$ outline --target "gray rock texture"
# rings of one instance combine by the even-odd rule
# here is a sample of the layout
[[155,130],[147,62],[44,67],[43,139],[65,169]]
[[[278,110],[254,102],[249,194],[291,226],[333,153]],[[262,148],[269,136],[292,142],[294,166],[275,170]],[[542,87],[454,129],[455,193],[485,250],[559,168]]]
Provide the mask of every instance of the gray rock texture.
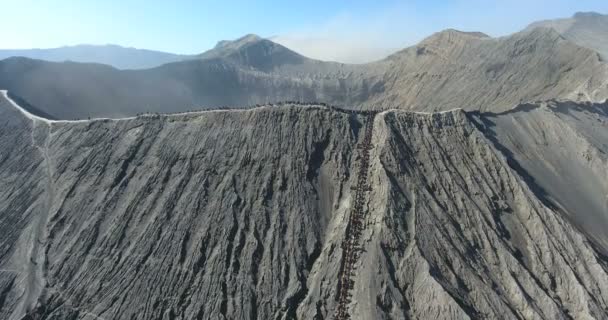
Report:
[[510,161],[518,165],[518,170],[529,176],[529,181],[543,200],[555,209],[565,212],[575,224],[588,231],[588,235],[604,248],[608,248],[608,171],[608,104],[578,104],[566,101],[551,101],[521,105],[512,110],[498,114],[490,113],[481,113],[473,117],[480,123],[480,127],[492,139],[497,147],[510,157]]
[[[265,106],[248,110],[213,111],[176,115],[149,115],[123,120],[56,122],[27,117],[6,99],[0,97],[0,238],[0,319],[77,319],[335,319],[341,266],[346,258],[341,244],[349,235],[348,222],[352,214],[362,164],[366,167],[368,190],[362,193],[362,226],[347,307],[351,319],[515,319],[608,319],[608,261],[601,251],[607,249],[586,236],[592,232],[569,222],[577,207],[556,208],[545,201],[496,142],[489,130],[478,114],[458,110],[429,114],[390,110],[375,114],[347,112],[322,106]],[[373,121],[369,149],[362,146],[369,121]],[[554,114],[556,127],[570,123],[566,115]],[[516,115],[482,115],[495,120]],[[588,168],[602,168],[600,162]]]
[[522,32],[504,38],[494,39],[480,35],[449,30],[433,35],[413,48],[409,48],[390,57],[385,61],[387,73],[384,77],[391,80],[385,84],[386,89],[383,93],[373,96],[367,104],[369,108],[400,106],[401,109],[437,111],[459,108],[466,110],[499,111],[509,110],[518,103],[539,100],[564,99],[602,102],[608,95],[608,65],[599,58],[595,51],[575,45],[553,30],[540,28]]

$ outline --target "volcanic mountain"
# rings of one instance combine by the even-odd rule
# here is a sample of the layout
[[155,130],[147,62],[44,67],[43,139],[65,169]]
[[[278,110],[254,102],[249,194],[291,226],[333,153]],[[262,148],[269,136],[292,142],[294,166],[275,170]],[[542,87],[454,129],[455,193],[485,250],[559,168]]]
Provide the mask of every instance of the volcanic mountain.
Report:
[[252,35],[222,43],[198,57],[145,70],[120,70],[104,65],[11,58],[0,62],[0,106],[0,320],[47,319],[503,319],[608,319],[608,68],[597,48],[578,43],[561,29],[541,26],[501,38],[453,30],[442,31],[381,61],[359,66],[312,60],[271,41]]
[[469,110],[504,111],[521,102],[559,98],[600,102],[608,96],[608,68],[595,51],[576,45],[551,28],[537,28],[495,40],[479,33],[470,33],[448,30],[435,34],[417,45],[399,52],[381,61],[363,65],[350,65],[309,59],[271,41],[251,35],[229,42],[221,42],[213,49],[192,60],[172,63],[148,70],[119,70],[102,65],[69,63],[56,63],[18,58],[0,61],[0,86],[22,100],[56,119],[130,116],[144,112],[175,112],[224,106],[241,107],[278,101],[318,101],[354,110],[394,108],[425,111],[450,109],[460,107]]

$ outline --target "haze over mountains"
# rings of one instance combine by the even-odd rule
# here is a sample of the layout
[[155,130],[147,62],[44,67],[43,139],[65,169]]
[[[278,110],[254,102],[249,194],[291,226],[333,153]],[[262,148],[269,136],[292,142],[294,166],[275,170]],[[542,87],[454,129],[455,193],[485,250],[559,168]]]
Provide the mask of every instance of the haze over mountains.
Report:
[[[564,29],[564,20],[549,22],[500,39],[479,32],[441,31],[380,61],[359,66],[310,59],[255,34],[219,43],[214,49],[186,60],[143,70],[121,70],[97,63],[61,63],[15,57],[0,62],[0,105],[0,318],[12,320],[49,319],[363,319],[608,319],[608,66],[592,37],[602,37],[601,14],[576,14]],[[156,114],[226,106],[236,108],[174,114]],[[90,117],[124,117],[120,119],[61,120]]]
[[11,57],[20,57],[57,62],[63,62],[67,61],[89,63],[96,63],[109,65],[119,69],[145,69],[159,66],[168,63],[189,59],[191,56],[148,50],[131,48],[127,48],[115,45],[77,45],[48,49],[6,49],[0,50],[0,59],[5,59]]
[[579,45],[593,49],[600,53],[606,61],[608,58],[608,40],[605,36],[608,31],[608,16],[592,12],[582,12],[574,15],[572,18],[542,21],[531,24],[528,28],[530,29],[540,27],[552,28],[558,32],[567,39]]

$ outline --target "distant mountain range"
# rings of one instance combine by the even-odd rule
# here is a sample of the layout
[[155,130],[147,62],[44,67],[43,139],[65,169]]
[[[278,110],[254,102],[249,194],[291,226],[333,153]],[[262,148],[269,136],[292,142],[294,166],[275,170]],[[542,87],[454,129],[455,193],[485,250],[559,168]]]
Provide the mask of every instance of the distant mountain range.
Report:
[[123,47],[115,45],[77,45],[48,49],[30,49],[0,50],[0,59],[5,59],[11,57],[22,57],[57,62],[63,62],[67,61],[89,63],[96,63],[109,65],[119,69],[144,69],[156,67],[164,64],[189,59],[191,56],[168,53],[164,52]]
[[248,35],[233,41],[222,41],[208,52],[183,60],[144,70],[120,70],[104,65],[67,62],[60,63],[24,58],[12,58],[0,61],[0,86],[46,114],[59,119],[70,119],[92,117],[122,117],[144,112],[174,112],[223,106],[240,107],[263,103],[291,100],[324,102],[351,109],[379,109],[393,108],[427,111],[454,109],[504,111],[521,102],[549,99],[564,99],[588,101],[602,101],[608,97],[608,66],[598,54],[601,49],[582,40],[608,33],[603,27],[608,17],[597,14],[576,14],[568,27],[546,27],[564,25],[563,21],[535,23],[525,30],[507,37],[491,38],[484,34],[447,30],[434,34],[417,45],[398,52],[381,61],[367,64],[353,65],[309,59],[281,45],[254,35]]

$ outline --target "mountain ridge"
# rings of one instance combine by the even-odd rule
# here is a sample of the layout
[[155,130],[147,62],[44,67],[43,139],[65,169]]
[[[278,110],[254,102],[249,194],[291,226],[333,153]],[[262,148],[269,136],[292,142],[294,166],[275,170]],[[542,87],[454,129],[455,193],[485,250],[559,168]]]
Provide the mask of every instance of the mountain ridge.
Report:
[[64,46],[56,48],[42,49],[0,49],[0,60],[12,57],[23,57],[54,62],[60,62],[69,61],[85,63],[94,63],[110,65],[118,69],[144,69],[156,67],[163,64],[190,59],[191,56],[130,47],[125,47],[113,44],[102,45],[80,44],[82,45]]
[[540,27],[549,28],[555,30],[569,40],[581,46],[589,48],[598,52],[604,60],[608,60],[608,41],[606,37],[608,33],[608,15],[595,12],[578,12],[570,18],[546,20],[533,23],[527,27],[527,30]]
[[531,28],[507,37],[491,38],[479,32],[463,32],[450,29],[432,35],[418,44],[400,51],[383,60],[363,65],[353,65],[310,59],[271,41],[254,35],[248,35],[232,41],[220,42],[216,47],[195,59],[167,64],[153,69],[121,71],[88,65],[58,64],[20,60],[0,61],[0,86],[55,118],[64,119],[131,116],[143,112],[179,112],[203,107],[242,106],[290,100],[297,101],[317,101],[351,109],[386,109],[394,106],[419,111],[433,111],[458,108],[469,110],[496,111],[506,110],[522,102],[555,98],[599,102],[608,97],[608,67],[597,51],[574,43],[552,28]]

